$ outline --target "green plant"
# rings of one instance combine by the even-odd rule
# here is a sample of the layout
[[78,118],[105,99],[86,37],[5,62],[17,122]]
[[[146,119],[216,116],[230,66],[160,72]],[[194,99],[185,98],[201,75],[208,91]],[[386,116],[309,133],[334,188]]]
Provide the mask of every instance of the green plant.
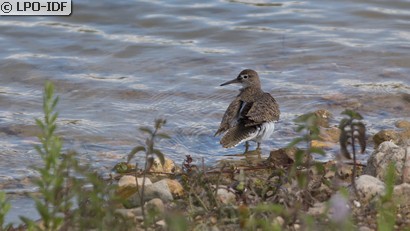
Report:
[[[280,215],[285,214],[283,215],[287,216],[285,210],[281,205],[271,204],[259,204],[242,216],[246,216],[241,219],[246,219],[246,222],[244,226],[245,230],[259,230],[274,231],[278,231],[282,230],[282,224],[280,224],[279,219],[281,219]],[[241,217],[241,212],[240,215]]]
[[92,229],[103,230],[127,230],[130,226],[124,219],[115,213],[115,204],[119,204],[119,201],[113,193],[115,188],[109,185],[105,182],[85,164],[80,164],[76,158],[77,154],[71,151],[66,154],[61,153],[62,143],[60,139],[56,134],[58,113],[54,111],[58,102],[58,97],[54,97],[54,88],[52,82],[46,82],[43,97],[43,107],[44,117],[42,120],[36,119],[37,126],[41,129],[41,133],[39,137],[41,144],[34,146],[43,162],[41,167],[33,167],[39,172],[40,176],[35,182],[39,191],[39,196],[33,196],[37,210],[41,218],[41,222],[36,222],[24,217],[20,217],[27,226],[28,230],[88,230]]
[[[318,123],[319,123],[318,116],[314,113],[308,113],[303,115],[302,115],[295,119],[297,125],[296,132],[303,134],[299,137],[295,138],[289,145],[288,143],[288,148],[292,148],[296,146],[301,143],[305,143],[306,147],[305,149],[297,149],[295,155],[295,160],[290,172],[290,178],[296,178],[298,183],[299,187],[307,190],[308,184],[310,181],[310,174],[296,174],[297,169],[303,166],[307,167],[309,172],[312,165],[311,160],[311,155],[314,153],[324,155],[323,149],[311,146],[313,140],[318,140],[319,138],[320,131]],[[315,165],[320,172],[324,170],[322,168],[320,164]]]
[[0,192],[0,230],[8,230],[12,228],[12,225],[10,224],[6,225],[4,224],[5,220],[5,217],[9,211],[11,207],[11,206],[10,202],[9,204],[6,198],[6,193],[4,192]]
[[[359,113],[352,110],[347,109],[341,113],[348,116],[348,118],[343,118],[338,126],[341,131],[340,138],[340,143],[341,151],[342,155],[349,159],[350,159],[353,154],[353,160],[352,185],[355,193],[357,196],[357,191],[356,187],[355,180],[357,174],[356,157],[356,142],[358,143],[361,149],[361,153],[364,153],[366,146],[366,137],[365,133],[366,129],[364,124],[360,121],[364,119]],[[349,144],[351,148],[351,152],[349,152],[348,148]]]
[[188,223],[184,215],[178,213],[174,214],[175,213],[170,213],[165,216],[165,220],[168,227],[168,230],[177,231],[184,231],[189,230],[188,227]]
[[117,187],[102,179],[96,172],[92,171],[88,165],[80,164],[76,158],[77,154],[75,152],[71,152],[66,155],[67,161],[70,165],[71,170],[75,175],[70,176],[70,191],[75,199],[76,205],[65,219],[66,227],[70,227],[79,230],[122,230],[126,231],[135,226],[132,220],[123,217],[116,213],[116,208],[125,201],[116,194]]
[[388,166],[387,173],[385,177],[385,183],[386,185],[385,190],[386,190],[384,195],[380,197],[377,206],[378,215],[377,220],[377,224],[378,230],[383,231],[387,231],[394,230],[394,227],[396,219],[396,215],[397,207],[395,202],[393,199],[393,192],[395,184],[396,179],[395,168],[395,164],[391,162]]
[[[42,198],[35,197],[35,203],[42,220],[42,227],[47,230],[57,230],[62,224],[64,220],[64,215],[71,207],[71,202],[68,200],[62,200],[65,184],[65,176],[64,167],[61,160],[61,153],[62,143],[59,137],[55,133],[57,127],[56,120],[59,114],[54,110],[58,102],[58,97],[54,97],[54,88],[52,83],[47,81],[45,85],[43,100],[43,108],[44,116],[43,120],[37,119],[35,120],[37,125],[41,130],[41,135],[38,137],[42,145],[36,145],[35,148],[43,162],[43,166],[34,168],[39,172],[40,176],[35,182],[42,197]],[[28,225],[29,229],[42,229],[38,224],[24,217],[21,219]]]
[[145,188],[146,174],[151,168],[153,164],[155,156],[160,160],[161,165],[164,165],[165,161],[164,154],[158,149],[154,148],[155,142],[158,138],[171,138],[167,134],[163,133],[159,133],[159,130],[166,124],[166,120],[162,119],[156,119],[155,122],[154,131],[148,127],[143,127],[139,128],[141,132],[148,134],[148,137],[146,138],[145,145],[139,145],[133,148],[129,154],[128,153],[128,157],[127,164],[134,158],[137,153],[141,152],[145,152],[145,160],[143,172],[143,177],[141,189],[139,189],[138,179],[137,174],[138,176],[138,161],[136,164],[136,169],[135,173],[136,179],[137,191],[140,201],[144,223],[146,223],[144,227],[146,228],[148,224],[147,223],[148,220],[145,213],[144,202],[144,194]]

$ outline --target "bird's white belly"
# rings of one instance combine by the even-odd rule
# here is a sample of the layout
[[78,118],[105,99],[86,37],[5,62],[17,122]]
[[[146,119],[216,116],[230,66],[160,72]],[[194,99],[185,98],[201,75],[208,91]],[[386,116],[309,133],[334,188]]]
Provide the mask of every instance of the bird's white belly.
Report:
[[269,139],[272,134],[273,134],[275,126],[275,122],[265,122],[267,123],[263,123],[258,131],[258,133],[254,139],[253,140],[257,142],[262,142],[260,141],[265,140]]
[[266,122],[261,125],[254,133],[250,134],[247,138],[242,141],[241,142],[241,143],[245,141],[253,141],[258,142],[258,143],[263,141],[269,139],[272,134],[273,134],[275,126],[275,122],[273,121],[271,122]]

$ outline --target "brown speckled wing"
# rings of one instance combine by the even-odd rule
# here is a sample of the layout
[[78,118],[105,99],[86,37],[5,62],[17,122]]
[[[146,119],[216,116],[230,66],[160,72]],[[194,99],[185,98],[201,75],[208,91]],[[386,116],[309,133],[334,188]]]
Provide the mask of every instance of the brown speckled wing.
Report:
[[246,127],[252,126],[260,124],[264,122],[278,121],[280,116],[280,113],[279,106],[274,98],[268,93],[263,93],[262,96],[255,101],[250,109],[247,113],[246,116],[247,116],[247,120],[245,124]]
[[244,140],[248,138],[251,134],[256,132],[257,131],[257,127],[246,127],[242,124],[241,123],[229,129],[228,131],[223,137],[220,142],[224,148],[230,148],[235,146],[240,143]]
[[236,97],[230,104],[227,109],[223,117],[218,130],[217,131],[214,136],[216,136],[228,130],[231,126],[236,118],[241,106],[241,102],[239,97]]

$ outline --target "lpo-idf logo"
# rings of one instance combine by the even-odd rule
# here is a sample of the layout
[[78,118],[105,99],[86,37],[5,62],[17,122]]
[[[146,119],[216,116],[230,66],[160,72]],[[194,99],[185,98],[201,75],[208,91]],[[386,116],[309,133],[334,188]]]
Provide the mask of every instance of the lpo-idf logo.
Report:
[[0,15],[19,15],[24,16],[24,15],[28,16],[35,15],[44,16],[48,15],[63,16],[67,16],[71,14],[72,10],[72,4],[71,0],[0,0]]

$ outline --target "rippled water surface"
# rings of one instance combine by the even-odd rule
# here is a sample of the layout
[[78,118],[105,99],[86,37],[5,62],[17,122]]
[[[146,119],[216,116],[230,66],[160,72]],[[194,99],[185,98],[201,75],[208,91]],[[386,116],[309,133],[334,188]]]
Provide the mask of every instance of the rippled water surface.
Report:
[[[84,161],[106,172],[116,163],[124,160],[127,153],[144,136],[136,129],[140,126],[152,126],[154,118],[166,118],[168,122],[165,129],[173,139],[161,141],[158,146],[166,155],[180,163],[188,153],[198,161],[203,157],[206,163],[213,163],[226,155],[241,152],[243,147],[226,150],[220,147],[218,137],[213,137],[224,111],[237,92],[238,86],[219,87],[219,84],[235,77],[242,69],[251,68],[259,71],[264,90],[271,93],[279,102],[282,114],[271,141],[265,142],[262,149],[266,156],[270,149],[283,147],[296,136],[292,120],[298,115],[321,108],[331,111],[334,115],[334,125],[341,118],[340,112],[346,108],[356,108],[365,118],[369,136],[383,128],[393,128],[395,120],[410,119],[410,5],[408,1],[369,0],[351,1],[215,1],[132,1],[84,0],[74,2],[72,15],[68,17],[0,17],[0,186],[12,194],[31,189],[30,178],[37,174],[27,166],[41,162],[32,147],[37,142],[34,118],[41,117],[42,89],[46,79],[52,80],[60,97],[59,110],[59,132],[64,139],[66,149],[76,149]],[[366,153],[373,151],[371,146]]]

